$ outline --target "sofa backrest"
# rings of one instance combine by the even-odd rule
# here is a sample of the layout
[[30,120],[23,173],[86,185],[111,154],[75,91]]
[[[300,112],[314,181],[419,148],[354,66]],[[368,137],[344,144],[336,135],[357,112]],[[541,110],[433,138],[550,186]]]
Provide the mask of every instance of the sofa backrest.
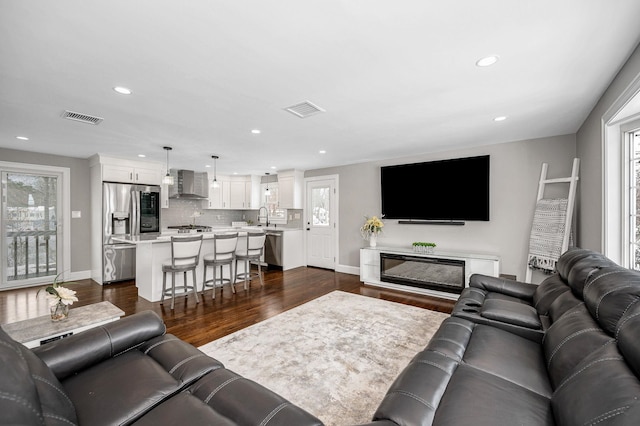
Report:
[[75,408],[63,389],[61,384],[44,362],[28,349],[21,344],[16,342],[0,328],[0,409],[3,424],[26,424],[64,425],[77,424]]
[[[557,424],[568,425],[598,424],[635,425],[640,417],[640,343],[638,339],[640,332],[640,273],[615,266],[600,268],[588,277],[584,286],[584,303],[567,312],[549,328],[544,340],[544,348],[554,389],[552,407]],[[563,362],[565,371],[561,373],[559,362]],[[553,346],[561,347],[554,352]]]

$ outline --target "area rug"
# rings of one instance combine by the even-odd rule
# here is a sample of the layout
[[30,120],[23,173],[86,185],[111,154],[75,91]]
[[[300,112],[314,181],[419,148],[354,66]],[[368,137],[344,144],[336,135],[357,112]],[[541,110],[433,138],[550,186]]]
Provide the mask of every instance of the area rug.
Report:
[[369,422],[392,382],[418,351],[424,348],[441,323],[449,315],[420,308],[339,291],[333,292],[200,347],[202,351],[222,362],[227,368],[268,388],[313,414],[329,426],[355,424]]

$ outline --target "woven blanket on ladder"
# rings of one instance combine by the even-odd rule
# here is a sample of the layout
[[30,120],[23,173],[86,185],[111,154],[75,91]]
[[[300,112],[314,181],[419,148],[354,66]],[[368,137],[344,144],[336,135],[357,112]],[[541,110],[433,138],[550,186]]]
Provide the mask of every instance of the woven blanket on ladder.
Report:
[[[529,247],[529,252],[527,261],[530,268],[540,270],[546,273],[551,273],[555,271],[556,267],[556,263],[562,252],[562,244],[565,233],[565,228],[568,200],[564,198],[557,198],[553,199],[542,199],[537,202],[530,236]],[[572,239],[572,235],[570,235],[570,246]]]

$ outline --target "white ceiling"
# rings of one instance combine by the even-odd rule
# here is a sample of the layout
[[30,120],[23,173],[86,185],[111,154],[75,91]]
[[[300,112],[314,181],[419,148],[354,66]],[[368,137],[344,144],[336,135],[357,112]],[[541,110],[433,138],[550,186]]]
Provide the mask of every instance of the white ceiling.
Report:
[[[293,168],[305,170],[472,146],[574,133],[640,40],[640,0],[460,0],[454,1],[412,0],[272,0],[190,0],[186,2],[163,0],[5,0],[0,3],[0,147],[85,158],[98,152],[132,159],[143,153],[151,160],[165,161],[164,145],[172,146],[170,166],[204,171],[212,155],[219,155],[218,173],[262,173]],[[327,112],[302,119],[282,109],[309,99]],[[98,126],[61,119],[64,109],[105,118]],[[485,69],[474,65],[479,58],[494,54],[501,56],[497,64]],[[118,85],[132,89],[133,95],[119,95],[111,89]],[[492,119],[502,114],[509,118],[496,124]],[[30,137],[29,141],[16,140],[19,135]]]

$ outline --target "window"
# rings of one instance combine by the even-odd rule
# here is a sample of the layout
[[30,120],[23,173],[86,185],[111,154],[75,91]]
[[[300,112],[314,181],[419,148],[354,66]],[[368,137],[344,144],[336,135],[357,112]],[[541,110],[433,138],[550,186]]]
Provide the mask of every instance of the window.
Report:
[[630,268],[640,270],[640,128],[634,131],[627,132],[625,137],[628,147],[629,158],[627,170],[629,171],[627,178],[628,184],[628,217],[627,234],[629,259],[628,260]]

